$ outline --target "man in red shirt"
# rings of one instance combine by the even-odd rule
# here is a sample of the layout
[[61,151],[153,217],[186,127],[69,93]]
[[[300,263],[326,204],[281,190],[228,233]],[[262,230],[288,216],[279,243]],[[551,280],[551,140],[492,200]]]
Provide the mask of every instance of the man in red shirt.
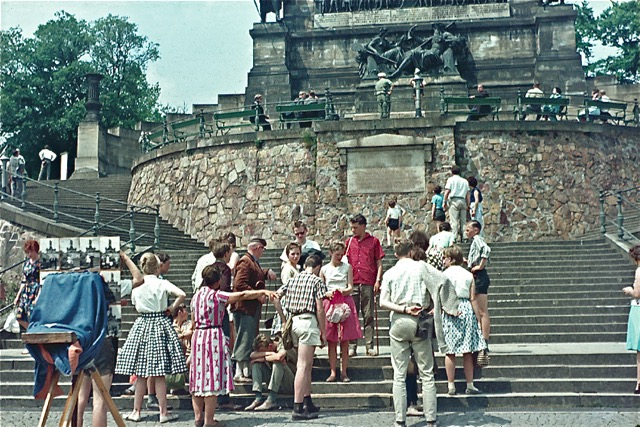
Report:
[[[373,317],[375,301],[375,294],[379,292],[382,276],[382,259],[385,255],[380,242],[377,238],[366,232],[366,219],[363,215],[359,214],[350,219],[352,235],[345,243],[347,260],[353,269],[353,277],[354,289],[352,294],[356,308],[363,315],[365,343],[368,355],[373,356],[378,355],[373,345],[374,329],[374,321]],[[350,344],[349,356],[356,356],[357,342],[353,340]]]

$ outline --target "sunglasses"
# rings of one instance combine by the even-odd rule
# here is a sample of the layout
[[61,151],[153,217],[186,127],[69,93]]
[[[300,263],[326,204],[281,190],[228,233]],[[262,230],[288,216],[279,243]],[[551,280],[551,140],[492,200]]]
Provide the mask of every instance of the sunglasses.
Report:
[[296,236],[301,236],[307,233],[305,232],[298,232],[293,234]]

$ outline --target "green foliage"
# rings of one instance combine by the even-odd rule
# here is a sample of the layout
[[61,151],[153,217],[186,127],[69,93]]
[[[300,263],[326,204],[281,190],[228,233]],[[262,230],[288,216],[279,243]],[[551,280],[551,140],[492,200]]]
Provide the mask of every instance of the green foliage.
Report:
[[71,14],[62,11],[55,13],[55,18],[39,26],[32,38],[25,38],[19,28],[11,28],[0,32],[0,98],[0,136],[4,137],[9,148],[19,147],[27,161],[27,172],[33,177],[39,169],[38,151],[47,143],[57,153],[67,151],[73,159],[76,153],[77,126],[85,115],[86,88],[84,82],[86,73],[98,72],[104,75],[101,85],[102,121],[107,127],[119,125],[131,127],[138,121],[158,119],[159,115],[155,108],[161,88],[147,82],[145,73],[149,62],[159,59],[158,45],[138,34],[137,26],[120,17],[110,15],[91,23],[77,19]]
[[[615,75],[619,81],[624,83],[640,81],[640,2],[636,1],[620,2],[611,1],[611,5],[597,17],[593,17],[593,11],[589,6],[587,1],[583,0],[582,5],[577,6],[578,16],[576,22],[576,33],[578,50],[584,53],[588,63],[586,71],[593,75],[604,74]],[[619,49],[619,53],[591,63],[593,41],[597,41],[606,47],[614,47]]]

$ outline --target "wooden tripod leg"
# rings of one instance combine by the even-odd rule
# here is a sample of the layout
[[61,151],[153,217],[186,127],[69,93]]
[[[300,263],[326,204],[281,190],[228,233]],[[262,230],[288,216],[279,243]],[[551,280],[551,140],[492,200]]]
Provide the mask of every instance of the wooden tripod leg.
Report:
[[75,409],[79,391],[81,389],[85,376],[81,371],[76,381],[76,382],[71,389],[66,401],[63,411],[62,416],[58,425],[60,427],[70,427],[72,418],[74,409]]
[[96,384],[115,421],[118,427],[127,427],[110,395],[109,390],[105,386],[100,375],[96,370],[91,370],[91,376],[93,380]]
[[46,424],[50,410],[53,398],[53,392],[58,382],[60,373],[56,370],[53,374],[46,399],[43,408],[39,422],[37,427],[44,427]]

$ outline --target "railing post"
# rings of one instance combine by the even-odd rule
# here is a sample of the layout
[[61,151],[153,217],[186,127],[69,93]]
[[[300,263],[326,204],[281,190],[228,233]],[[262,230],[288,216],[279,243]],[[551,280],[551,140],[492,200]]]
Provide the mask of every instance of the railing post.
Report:
[[603,235],[606,234],[606,217],[604,203],[605,205],[605,195],[604,197],[605,192],[601,190],[600,193],[599,199],[600,205],[600,226],[601,224],[600,230]]
[[160,217],[160,212],[159,214],[160,205],[156,203],[155,208],[156,212],[155,213],[154,237],[154,250],[158,250],[159,249],[160,239],[160,223],[159,225]]
[[202,109],[200,109],[199,126],[199,136],[200,138],[204,138],[205,136],[205,127],[204,110]]
[[441,86],[440,91],[440,110],[441,114],[445,114],[446,113],[445,109],[444,92],[445,94],[444,86]]
[[25,209],[24,208],[26,207],[26,196],[27,198],[26,186],[27,182],[26,181],[24,173],[23,175],[21,175],[22,186],[21,199],[21,208]]
[[54,185],[54,191],[53,212],[53,221],[57,223],[59,219],[59,211],[58,213],[59,207],[59,184],[56,182]]
[[622,210],[622,195],[618,192],[617,199],[617,209],[618,213],[617,218],[618,233],[618,237],[622,240],[624,236],[623,225],[623,219],[624,221]]
[[100,194],[101,193],[97,192],[95,197],[95,201],[96,205],[94,217],[94,236],[98,235],[99,224],[100,220],[100,207],[99,209],[100,203]]
[[130,219],[130,223],[129,236],[130,240],[131,252],[133,254],[135,254],[135,236],[134,215],[134,208],[135,207],[131,206],[129,215]]

